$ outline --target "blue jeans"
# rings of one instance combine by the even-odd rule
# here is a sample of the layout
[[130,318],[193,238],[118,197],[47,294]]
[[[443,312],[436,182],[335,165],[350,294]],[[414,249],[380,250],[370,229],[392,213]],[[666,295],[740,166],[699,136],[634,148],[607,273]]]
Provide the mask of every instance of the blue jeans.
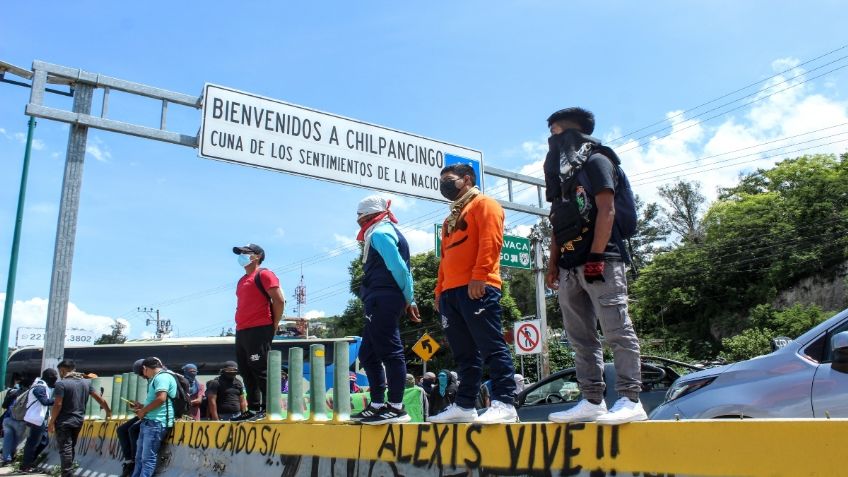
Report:
[[26,429],[26,423],[23,421],[15,419],[8,415],[3,421],[3,427],[4,435],[3,440],[2,459],[5,461],[11,461],[13,458],[20,443],[24,440]]
[[46,423],[40,426],[36,426],[29,423],[25,424],[29,430],[29,434],[25,442],[23,458],[21,468],[29,468],[33,466],[36,459],[47,446],[49,442]]
[[467,285],[443,291],[440,297],[439,307],[443,328],[458,367],[459,384],[455,403],[462,408],[473,409],[480,389],[484,364],[488,367],[492,383],[492,399],[513,406],[516,393],[515,372],[510,353],[503,335],[501,319],[502,309],[500,305],[501,291],[494,287],[486,285],[483,297],[474,300],[469,297]]
[[118,427],[116,432],[125,462],[134,462],[136,451],[136,445],[138,440],[140,421],[137,416],[132,418],[119,426]]
[[404,351],[399,331],[399,321],[405,313],[406,303],[402,293],[371,295],[364,300],[366,322],[362,334],[362,340],[359,352],[359,358],[368,378],[372,403],[384,403],[387,386],[389,394],[388,398],[390,403],[402,403],[407,369],[404,355]]
[[140,432],[138,438],[135,462],[135,466],[132,477],[152,477],[156,470],[158,459],[159,450],[164,436],[168,429],[160,422],[147,419],[142,419],[139,425]]

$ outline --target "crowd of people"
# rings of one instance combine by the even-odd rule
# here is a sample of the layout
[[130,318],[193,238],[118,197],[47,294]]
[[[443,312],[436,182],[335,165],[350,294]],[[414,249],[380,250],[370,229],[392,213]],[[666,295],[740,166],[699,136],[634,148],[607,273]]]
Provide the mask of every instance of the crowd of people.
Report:
[[[363,243],[363,275],[359,295],[363,302],[365,322],[358,356],[369,381],[370,404],[350,418],[365,425],[424,420],[436,423],[474,422],[484,424],[517,422],[514,400],[525,384],[523,376],[516,374],[502,328],[500,255],[503,242],[504,212],[499,203],[479,190],[477,172],[470,164],[454,163],[440,170],[440,193],[451,202],[441,232],[441,257],[434,293],[435,308],[458,370],[426,374],[417,380],[408,373],[399,328],[402,317],[421,322],[415,300],[409,246],[390,207],[391,201],[379,196],[368,196],[357,205],[358,240]],[[591,136],[596,121],[592,113],[581,108],[567,108],[554,113],[546,120],[551,134],[544,166],[547,199],[551,204],[552,235],[546,285],[557,292],[565,331],[573,347],[581,401],[571,409],[550,414],[550,421],[619,424],[648,418],[638,398],[641,387],[639,343],[627,311],[627,285],[624,271],[629,259],[624,241],[628,236],[628,214],[633,212],[631,192],[616,153]],[[204,383],[197,380],[198,367],[187,363],[178,375],[167,370],[157,357],[137,360],[133,371],[148,380],[146,401],[127,403],[136,416],[117,428],[124,459],[124,476],[149,477],[155,472],[159,448],[174,424],[178,386],[185,384],[191,418],[240,421],[260,418],[265,414],[268,352],[284,311],[285,299],[276,274],[260,266],[266,257],[264,249],[254,243],[232,248],[244,273],[237,285],[235,360],[226,362],[217,377]],[[21,469],[29,471],[53,434],[60,451],[62,476],[71,475],[75,445],[89,397],[96,400],[109,417],[112,410],[70,360],[66,360],[32,380],[18,378],[4,399],[2,462],[9,463],[25,438]],[[619,399],[608,410],[604,398],[602,347],[597,330],[599,326],[613,351]],[[421,402],[411,417],[403,401],[410,388]],[[289,391],[286,374],[280,390]],[[359,391],[352,375],[351,392]],[[490,379],[483,382],[485,364]]]
[[49,368],[43,371],[40,377],[29,378],[14,375],[12,385],[7,391],[3,401],[2,426],[3,431],[2,464],[9,465],[16,458],[20,445],[24,443],[19,470],[23,472],[33,471],[39,458],[49,442],[50,434],[55,440],[59,451],[61,475],[65,477],[72,475],[75,448],[89,398],[95,399],[109,418],[112,410],[99,393],[93,390],[89,376],[76,371],[75,363],[71,360],[62,360],[55,369]]

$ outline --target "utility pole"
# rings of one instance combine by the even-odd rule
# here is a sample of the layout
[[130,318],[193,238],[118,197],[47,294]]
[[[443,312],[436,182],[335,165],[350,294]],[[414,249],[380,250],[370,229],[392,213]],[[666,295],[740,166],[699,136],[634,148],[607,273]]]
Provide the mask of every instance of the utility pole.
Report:
[[[164,336],[171,333],[172,329],[170,320],[162,320],[160,317],[160,310],[145,307],[145,308],[138,307],[137,312],[148,314],[148,318],[146,321],[146,325],[148,326],[155,322],[156,335],[156,340],[160,340],[164,338]],[[155,311],[155,318],[152,316]]]
[[29,117],[28,128],[18,201],[17,210],[9,268],[2,325],[2,331],[0,335],[0,377],[3,381],[3,388],[8,384],[5,380],[7,365],[9,339],[15,290],[17,265],[27,183],[33,133],[36,125],[35,118]]
[[540,368],[540,379],[548,376],[550,372],[547,323],[546,312],[545,274],[543,238],[538,230],[534,230],[531,236],[532,247],[534,252],[534,264],[533,269],[535,280],[536,290],[536,318],[540,320],[540,339],[542,343],[542,351],[539,356]]

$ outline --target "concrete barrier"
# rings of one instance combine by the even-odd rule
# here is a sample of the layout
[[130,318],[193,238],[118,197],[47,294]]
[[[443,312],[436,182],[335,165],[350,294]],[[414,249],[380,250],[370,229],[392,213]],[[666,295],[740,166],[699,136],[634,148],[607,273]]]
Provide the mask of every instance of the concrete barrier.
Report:
[[[266,421],[234,423],[224,422],[178,422],[161,455],[160,474],[164,477],[193,476],[247,476],[270,475],[293,476],[394,476],[467,475],[662,476],[766,476],[843,475],[844,436],[848,435],[848,419],[826,420],[775,420],[647,422],[608,427],[591,424],[563,425],[548,423],[478,426],[465,424],[449,425],[415,424],[364,426],[350,424]],[[86,421],[77,446],[77,459],[81,466],[75,475],[97,477],[119,475],[121,457],[114,430],[121,421]],[[51,444],[47,466],[59,463],[55,447]]]

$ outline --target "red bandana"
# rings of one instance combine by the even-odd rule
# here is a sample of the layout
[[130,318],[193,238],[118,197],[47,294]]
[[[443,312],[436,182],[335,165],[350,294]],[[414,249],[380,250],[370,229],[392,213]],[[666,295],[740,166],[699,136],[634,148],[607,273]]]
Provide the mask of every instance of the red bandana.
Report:
[[398,223],[398,221],[393,214],[389,208],[391,204],[391,199],[387,203],[387,210],[377,215],[372,219],[363,225],[360,230],[357,236],[356,241],[364,241],[365,237],[365,234],[369,228],[383,220],[387,216],[392,223]]

